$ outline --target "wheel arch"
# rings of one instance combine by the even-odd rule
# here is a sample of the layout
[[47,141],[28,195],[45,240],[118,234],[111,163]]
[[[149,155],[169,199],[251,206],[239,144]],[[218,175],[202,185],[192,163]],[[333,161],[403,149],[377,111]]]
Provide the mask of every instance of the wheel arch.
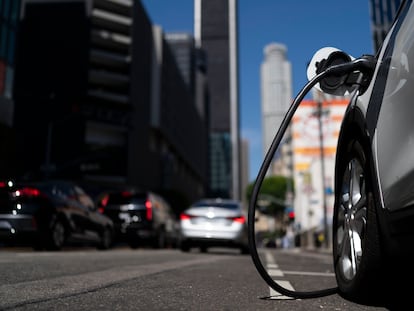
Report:
[[365,182],[367,198],[372,205],[367,204],[367,213],[366,218],[372,220],[366,223],[366,228],[361,231],[364,241],[361,248],[363,256],[361,260],[358,264],[358,273],[350,279],[347,280],[340,267],[340,258],[338,255],[340,251],[335,256],[335,244],[334,247],[334,263],[337,280],[341,295],[351,300],[359,302],[366,302],[371,300],[375,295],[376,291],[380,289],[381,280],[378,277],[383,264],[382,252],[383,253],[381,230],[381,214],[376,195],[377,194],[374,155],[372,151],[372,140],[368,133],[364,116],[362,112],[359,108],[354,106],[346,114],[343,121],[340,134],[338,141],[335,170],[335,208],[333,224],[334,240],[338,237],[335,234],[335,229],[338,225],[337,209],[341,201],[342,177],[350,160],[354,157],[360,158],[361,164],[364,168],[367,182]]
[[363,112],[358,107],[353,106],[346,114],[343,119],[337,145],[335,172],[335,188],[337,190],[341,181],[338,178],[340,170],[342,169],[343,161],[349,147],[349,143],[353,140],[357,140],[361,145],[364,151],[369,170],[369,175],[372,185],[375,201],[378,202],[379,196],[377,176],[375,173],[375,166],[372,148],[372,139],[369,134],[365,118]]

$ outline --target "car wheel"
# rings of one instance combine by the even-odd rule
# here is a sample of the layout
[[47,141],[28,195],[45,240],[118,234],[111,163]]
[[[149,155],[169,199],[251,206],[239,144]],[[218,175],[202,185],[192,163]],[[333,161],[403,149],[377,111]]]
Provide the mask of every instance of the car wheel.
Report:
[[338,176],[339,180],[335,201],[333,225],[333,250],[335,273],[340,292],[345,298],[359,302],[370,301],[375,295],[378,299],[378,291],[380,287],[381,263],[377,217],[372,192],[372,184],[369,177],[369,168],[366,153],[359,142],[353,140],[348,146],[344,156],[340,161],[341,165]]
[[50,235],[49,244],[46,248],[50,250],[61,250],[65,242],[66,236],[66,229],[63,223],[58,219],[56,220],[55,220],[51,228]]
[[106,227],[101,234],[101,240],[97,248],[101,250],[106,250],[110,248],[112,246],[113,238],[112,230],[110,228]]
[[163,228],[158,231],[157,237],[155,239],[154,244],[154,248],[161,249],[165,248],[166,246],[166,234]]
[[180,250],[183,252],[188,252],[190,251],[190,247],[189,243],[185,242],[186,241],[181,241],[180,246]]
[[240,253],[244,255],[249,254],[250,254],[250,251],[249,246],[241,246],[240,251]]
[[136,249],[138,248],[140,244],[138,240],[136,239],[130,239],[129,241],[128,239],[128,244],[132,249]]

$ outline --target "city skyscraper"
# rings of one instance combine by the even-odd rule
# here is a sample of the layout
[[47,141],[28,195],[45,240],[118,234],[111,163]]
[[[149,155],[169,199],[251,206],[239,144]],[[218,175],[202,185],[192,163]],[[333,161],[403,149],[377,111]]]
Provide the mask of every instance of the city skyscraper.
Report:
[[370,0],[369,5],[370,3],[371,26],[373,38],[374,47],[374,51],[377,51],[381,45],[387,33],[391,26],[401,2],[401,0]]
[[[292,82],[291,65],[286,56],[287,49],[285,45],[278,43],[270,43],[264,47],[264,59],[261,65],[261,96],[262,118],[263,155],[265,156],[272,142],[274,136],[279,128],[292,100]],[[284,172],[274,172],[273,164],[271,170],[275,173],[286,175]]]
[[15,71],[15,65],[16,61],[15,57],[16,41],[18,30],[18,23],[21,0],[9,0],[7,1],[0,1],[0,138],[0,150],[2,150],[0,165],[0,172],[5,175],[11,174],[11,167],[14,157],[9,147],[12,143],[11,127],[13,122],[13,110],[14,106],[13,91],[13,87]]
[[[113,186],[120,187],[126,186],[152,190],[164,196],[177,210],[191,202],[204,196],[207,177],[207,135],[204,111],[194,104],[194,96],[187,85],[175,56],[160,26],[153,25],[140,1],[125,0],[121,1],[81,0],[68,1],[52,0],[22,0],[22,11],[18,26],[13,92],[14,107],[12,124],[8,130],[8,149],[15,160],[7,162],[11,172],[5,177],[56,178],[77,180],[97,188]],[[187,76],[203,75],[199,71],[192,73],[186,69]],[[4,164],[4,153],[0,157]]]
[[196,46],[201,47],[206,52],[207,62],[207,75],[209,87],[209,105],[210,123],[209,127],[210,139],[210,172],[209,189],[210,195],[215,196],[231,197],[236,199],[240,199],[240,156],[239,147],[240,143],[239,122],[238,83],[237,16],[237,0],[194,0],[194,23]]

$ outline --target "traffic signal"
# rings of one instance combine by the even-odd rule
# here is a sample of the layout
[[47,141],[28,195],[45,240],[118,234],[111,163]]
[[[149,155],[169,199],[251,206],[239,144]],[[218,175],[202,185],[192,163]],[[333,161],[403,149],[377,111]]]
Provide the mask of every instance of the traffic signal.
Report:
[[295,219],[295,212],[292,210],[288,212],[288,215],[289,223],[293,223]]

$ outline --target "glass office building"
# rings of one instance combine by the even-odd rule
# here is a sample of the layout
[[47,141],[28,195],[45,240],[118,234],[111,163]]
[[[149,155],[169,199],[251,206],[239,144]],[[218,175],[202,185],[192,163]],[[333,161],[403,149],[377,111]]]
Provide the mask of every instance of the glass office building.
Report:
[[390,28],[397,11],[400,5],[401,0],[370,0],[369,4],[370,6],[371,24],[372,34],[373,32],[374,51],[378,51],[387,33]]
[[240,153],[238,91],[238,71],[237,60],[238,56],[237,45],[237,0],[195,0],[194,7],[195,12],[194,23],[196,47],[200,47],[206,52],[207,62],[207,76],[209,87],[209,112],[210,154],[209,195],[214,196],[220,196],[240,199]]
[[10,164],[13,160],[13,156],[11,151],[11,147],[13,143],[13,138],[11,134],[11,130],[13,115],[13,87],[15,60],[15,54],[17,30],[20,7],[21,0],[0,0],[0,150],[2,150],[2,161],[0,161],[0,171],[4,177],[10,176]]

